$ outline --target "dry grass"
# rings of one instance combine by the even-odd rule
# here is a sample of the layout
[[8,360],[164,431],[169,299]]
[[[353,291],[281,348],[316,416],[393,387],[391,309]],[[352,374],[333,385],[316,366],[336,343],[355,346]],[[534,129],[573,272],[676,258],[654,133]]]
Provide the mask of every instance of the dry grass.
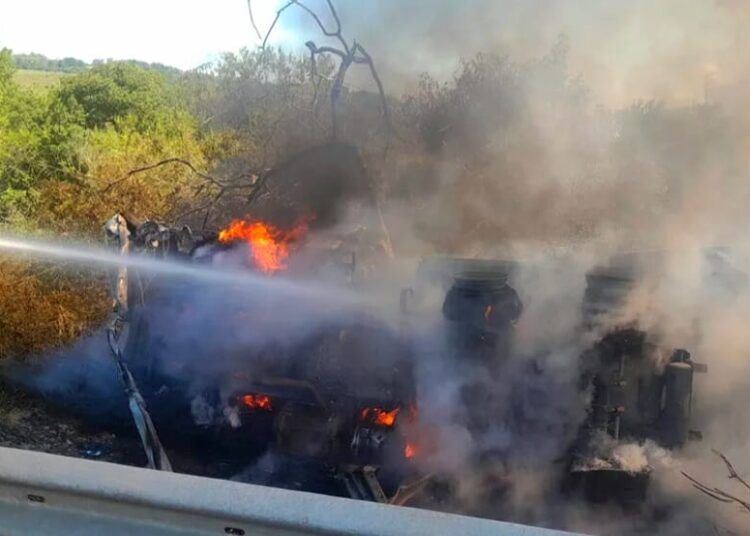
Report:
[[102,324],[109,310],[108,286],[105,278],[100,274],[87,273],[0,257],[0,358],[22,357],[65,345]]

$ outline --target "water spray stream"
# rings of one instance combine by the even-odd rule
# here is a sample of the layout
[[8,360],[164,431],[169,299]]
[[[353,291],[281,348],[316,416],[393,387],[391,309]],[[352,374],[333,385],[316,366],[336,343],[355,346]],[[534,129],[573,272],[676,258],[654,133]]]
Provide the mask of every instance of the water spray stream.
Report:
[[[125,253],[116,253],[107,249],[75,244],[54,244],[6,236],[0,238],[0,250],[19,256],[29,256],[48,262],[63,262],[81,265],[117,268],[132,268],[153,275],[162,275],[195,283],[230,287],[233,293],[239,290],[256,291],[267,298],[269,292],[285,301],[304,299],[317,304],[333,305],[336,311],[361,303],[362,299],[346,289],[326,287],[314,282],[293,281],[277,277],[261,276],[251,271],[192,264],[188,261],[158,259],[136,254],[128,254],[128,248],[124,248]],[[149,467],[160,470],[171,471],[172,465],[160,439],[138,385],[123,352],[125,345],[120,336],[128,333],[129,318],[123,313],[128,311],[127,292],[127,281],[124,287],[124,301],[120,301],[120,282],[118,277],[113,320],[106,331],[108,344],[124,390],[128,398],[128,406],[139,434]],[[207,290],[201,287],[200,292]]]
[[0,251],[5,251],[28,255],[47,261],[66,261],[81,265],[94,265],[135,268],[151,274],[191,278],[207,284],[224,285],[246,288],[270,289],[278,293],[324,299],[330,303],[334,298],[341,305],[353,305],[361,301],[361,297],[340,287],[332,288],[323,286],[319,283],[307,284],[278,277],[261,276],[247,270],[240,270],[223,267],[200,266],[174,260],[165,260],[136,255],[121,255],[103,248],[72,244],[60,245],[5,236],[0,236]]

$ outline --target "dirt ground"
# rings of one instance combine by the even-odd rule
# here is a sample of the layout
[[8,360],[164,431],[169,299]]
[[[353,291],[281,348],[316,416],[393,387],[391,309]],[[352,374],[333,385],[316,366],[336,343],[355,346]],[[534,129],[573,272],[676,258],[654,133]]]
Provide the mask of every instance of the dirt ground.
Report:
[[110,462],[137,466],[146,463],[139,440],[127,432],[119,433],[94,429],[90,426],[55,409],[42,398],[30,395],[15,388],[0,384],[0,446]]
[[[74,412],[55,406],[40,396],[34,395],[0,381],[0,446],[140,467],[145,467],[147,463],[143,448],[134,426],[128,420],[120,429],[109,427],[96,426],[74,416]],[[234,479],[246,465],[239,460],[228,460],[220,456],[216,457],[199,449],[191,449],[187,443],[182,449],[171,448],[177,444],[174,437],[168,437],[164,443],[174,472],[224,479]]]

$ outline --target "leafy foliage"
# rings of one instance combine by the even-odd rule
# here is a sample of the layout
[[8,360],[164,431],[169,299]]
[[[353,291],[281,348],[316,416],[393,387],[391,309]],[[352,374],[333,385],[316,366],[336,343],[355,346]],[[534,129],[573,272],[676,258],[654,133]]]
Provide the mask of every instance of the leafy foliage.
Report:
[[6,221],[30,209],[36,195],[35,186],[40,179],[54,177],[68,179],[81,169],[74,147],[75,141],[80,132],[65,113],[47,96],[30,91],[24,91],[15,84],[12,77],[14,69],[9,59],[11,54],[7,51],[0,56],[0,133],[0,217]]
[[[27,232],[51,232],[77,238],[99,239],[102,224],[113,212],[126,211],[134,216],[169,219],[174,211],[193,200],[197,185],[193,173],[181,166],[164,166],[112,186],[130,169],[179,156],[201,168],[208,165],[202,146],[213,138],[199,133],[192,115],[179,103],[177,86],[168,84],[163,75],[131,64],[105,64],[66,78],[57,89],[42,93],[18,86],[13,79],[14,67],[9,50],[0,53],[0,224],[3,228]],[[66,343],[104,319],[108,305],[106,286],[100,276],[72,275],[66,270],[52,270],[6,260],[0,268],[0,314],[3,318],[0,355],[23,354]]]
[[144,70],[134,65],[123,63],[111,63],[98,66],[82,74],[64,79],[55,96],[60,105],[80,121],[81,125],[88,129],[100,129],[123,122],[128,122],[128,127],[135,128],[140,132],[144,132],[155,127],[160,127],[174,109],[175,105],[162,75]]
[[0,50],[0,88],[3,88],[10,83],[14,72],[15,72],[15,67],[12,60],[12,54],[10,50],[6,48]]

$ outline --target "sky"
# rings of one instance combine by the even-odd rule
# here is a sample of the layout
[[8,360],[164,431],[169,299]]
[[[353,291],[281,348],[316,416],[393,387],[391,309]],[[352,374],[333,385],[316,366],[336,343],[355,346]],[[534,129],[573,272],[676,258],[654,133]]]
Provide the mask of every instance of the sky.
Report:
[[[7,47],[18,53],[37,52],[52,58],[73,57],[88,61],[95,59],[136,59],[149,62],[159,62],[185,69],[194,68],[216,57],[221,51],[238,51],[241,47],[257,45],[258,40],[250,24],[246,0],[0,0],[0,47]],[[276,0],[254,0],[254,13],[259,26],[266,28],[274,17]],[[283,40],[283,27],[280,32],[274,32],[275,41]]]
[[[545,56],[562,33],[569,38],[568,63],[572,76],[581,75],[600,103],[623,105],[640,98],[687,104],[703,101],[709,86],[744,85],[750,74],[750,56],[744,41],[750,19],[750,0],[336,0],[346,36],[360,40],[373,55],[388,90],[398,93],[416,84],[418,74],[426,71],[445,79],[453,73],[460,57],[469,58],[479,51],[500,53],[519,61]],[[0,47],[8,47],[18,53],[38,52],[52,58],[75,57],[89,62],[94,59],[134,59],[190,69],[217,59],[220,53],[260,44],[250,22],[246,0],[0,0]],[[318,45],[326,44],[312,20],[301,10],[289,10],[274,29],[270,43],[303,50],[305,40],[314,39]],[[254,15],[262,33],[269,27],[282,0],[252,0]],[[324,0],[304,0],[307,4],[331,23]]]

